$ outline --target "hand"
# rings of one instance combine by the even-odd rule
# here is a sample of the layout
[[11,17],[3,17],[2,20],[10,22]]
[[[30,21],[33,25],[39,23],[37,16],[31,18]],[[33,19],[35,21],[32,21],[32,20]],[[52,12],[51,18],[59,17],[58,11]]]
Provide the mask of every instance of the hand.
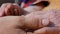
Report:
[[11,3],[4,3],[6,4],[2,4],[2,6],[0,8],[0,16],[10,16],[14,15],[12,16],[17,15],[15,16],[19,15],[22,15],[24,10],[21,10],[23,9],[19,7],[21,6]]
[[[60,31],[59,20],[57,17],[58,17],[60,12],[59,11],[56,12],[56,11],[48,11],[46,12],[44,11],[44,12],[35,12],[35,13],[32,13],[23,17],[21,16],[2,17],[0,18],[0,24],[1,26],[0,27],[1,30],[0,30],[0,33],[3,33],[3,34],[16,34],[19,33],[19,34],[23,33],[24,34],[26,33],[26,34],[59,34]],[[36,29],[33,31],[33,33],[32,33],[32,31],[29,32],[26,31],[26,28],[27,30],[32,29],[33,30],[33,29]],[[58,20],[56,22],[52,20],[56,20],[54,18],[57,18]],[[37,22],[39,25],[37,25]],[[49,24],[49,23],[52,23],[52,24]],[[55,25],[52,25],[52,24],[55,24]],[[56,15],[56,17],[54,17]],[[53,19],[51,19],[52,17]],[[52,21],[54,22],[52,23]],[[13,21],[13,20],[15,20]],[[42,22],[41,21],[42,20]],[[38,21],[40,21],[38,22]],[[30,23],[30,22],[32,22]],[[42,24],[44,24],[42,25]],[[40,28],[38,29],[38,28]],[[56,14],[55,13],[56,13]],[[53,16],[52,15],[53,15]],[[53,17],[54,17],[54,18]],[[43,19],[43,20],[42,19]],[[57,22],[58,21],[58,22]],[[42,24],[41,23],[42,23]],[[49,25],[48,24],[49,24]],[[47,26],[48,25],[48,26]],[[52,25],[52,26],[51,25]],[[37,27],[36,27],[37,26]],[[45,27],[44,26],[45,26]],[[9,32],[8,32],[9,31]]]
[[[42,21],[42,24],[44,22],[45,24],[44,25],[45,25],[49,23],[49,25],[48,26],[43,27],[35,31],[34,31],[34,34],[60,34],[60,15],[59,14],[60,14],[60,11],[59,10],[48,10],[48,11],[42,11],[42,12],[34,12],[26,16],[27,20],[29,23],[25,23],[28,24],[28,26],[31,26],[32,27],[29,23],[32,23],[33,22],[34,24],[36,23],[36,21],[37,21],[37,23],[39,23],[37,20],[40,19],[39,21]],[[39,26],[41,26],[41,22],[40,22],[40,25]],[[33,20],[35,20],[34,22]],[[36,20],[36,19],[38,19]],[[30,18],[29,17],[30,17]],[[29,19],[28,18],[29,18]],[[35,26],[35,25],[34,25]],[[43,25],[42,26],[43,26]],[[34,28],[34,27],[33,27]]]
[[[28,15],[25,16],[6,16],[6,17],[2,17],[0,18],[0,34],[34,34],[36,32],[32,33],[33,30],[43,27],[44,26],[45,26],[44,23],[41,24],[41,22],[40,22],[37,24],[37,21],[40,21],[40,19],[39,20],[37,20],[38,17],[37,18],[33,18],[33,16],[31,18],[33,18],[34,19],[34,21],[31,20],[31,23],[26,20],[30,19],[30,17],[27,18]],[[36,22],[34,23],[34,21],[36,21]],[[32,31],[30,29],[32,29]],[[29,33],[28,31],[30,31]],[[36,15],[37,16],[36,14],[34,16]],[[38,24],[40,24],[38,25]],[[49,25],[47,24],[47,25]],[[35,25],[37,25],[35,26]],[[39,25],[41,25],[39,26]],[[26,30],[26,29],[28,29]],[[32,15],[32,14],[31,14]],[[36,20],[35,20],[36,19]],[[37,21],[36,21],[37,20]],[[48,22],[47,22],[48,23]],[[30,24],[30,25],[29,24]],[[42,25],[43,24],[43,25]],[[32,27],[31,26],[32,26]],[[38,26],[38,27],[37,27]]]
[[[33,23],[33,27],[30,29],[32,29],[32,31],[29,29],[31,26],[28,26],[26,21],[25,22],[25,17],[23,16],[7,16],[5,17],[1,17],[0,20],[0,34],[34,34],[32,32],[34,29],[36,29],[36,28],[32,28],[34,27],[35,27],[34,23]],[[30,23],[29,23],[30,25],[32,24]],[[26,27],[30,27],[28,28]],[[28,32],[29,30],[30,32]],[[41,26],[42,26],[42,25],[41,24]]]
[[49,10],[43,13],[47,14],[43,16],[49,15],[50,16],[46,18],[49,18],[49,22],[50,24],[46,27],[44,27],[35,31],[35,34],[60,34],[60,10]]

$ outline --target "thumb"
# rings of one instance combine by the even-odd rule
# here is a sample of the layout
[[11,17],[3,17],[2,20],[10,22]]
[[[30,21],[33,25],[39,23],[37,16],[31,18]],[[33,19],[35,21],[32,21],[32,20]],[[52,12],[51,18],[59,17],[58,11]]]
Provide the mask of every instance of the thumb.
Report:
[[0,17],[4,15],[4,9],[0,8]]
[[5,7],[6,9],[7,4],[2,4],[0,8],[0,17],[4,15]]
[[58,28],[54,27],[44,27],[44,28],[36,30],[34,33],[37,34],[59,34],[59,32]]

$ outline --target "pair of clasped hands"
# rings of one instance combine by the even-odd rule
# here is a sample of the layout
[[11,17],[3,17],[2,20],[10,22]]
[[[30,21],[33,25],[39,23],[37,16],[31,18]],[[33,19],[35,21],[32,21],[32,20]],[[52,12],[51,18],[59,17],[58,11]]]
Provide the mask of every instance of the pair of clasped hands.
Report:
[[[2,6],[0,8],[0,34],[60,34],[60,11],[58,10],[53,10],[41,11],[31,12],[32,13],[27,12],[29,13],[25,15],[23,14],[24,10],[21,8],[20,7],[20,6],[12,4],[13,3],[4,3],[6,4],[2,4]],[[20,13],[20,17],[19,15]],[[14,8],[15,8],[15,9],[14,10]]]

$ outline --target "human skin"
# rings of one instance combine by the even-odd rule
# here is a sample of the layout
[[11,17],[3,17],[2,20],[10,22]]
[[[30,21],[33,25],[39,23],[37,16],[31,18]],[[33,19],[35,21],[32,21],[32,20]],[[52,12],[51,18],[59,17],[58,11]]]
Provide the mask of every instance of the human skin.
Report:
[[22,9],[24,8],[22,8],[18,5],[10,3],[4,3],[6,4],[2,4],[2,6],[0,8],[1,12],[0,10],[0,17],[5,16],[11,16],[9,15],[14,16],[12,15],[16,16],[25,15],[29,12],[27,12],[24,10]]
[[[0,10],[3,10],[0,13],[2,13],[1,16],[12,16],[13,15],[13,16],[18,16],[20,12],[21,13],[22,12],[21,8],[18,5],[15,5],[11,3],[7,3],[2,5],[1,7]],[[33,22],[35,21],[36,24],[37,25],[33,26],[34,23],[31,22],[29,21],[28,22],[30,22],[32,24],[32,27],[31,28],[34,27],[35,29],[39,27],[47,26],[45,24],[42,24],[43,25],[39,24],[40,26],[37,26],[38,24],[37,24],[38,19],[35,16],[36,20],[34,19]],[[13,8],[16,8],[17,9],[17,11],[14,11]],[[28,17],[26,16],[26,19],[28,19]],[[49,24],[49,22],[47,21],[47,24]],[[31,25],[27,26],[28,27]],[[13,13],[15,13],[14,15]],[[5,15],[2,15],[5,14]],[[28,25],[28,23],[27,24]],[[35,27],[37,27],[35,28]],[[32,16],[32,15],[31,16]],[[40,17],[39,17],[40,18]],[[31,18],[32,19],[32,18]],[[48,19],[47,19],[48,20]],[[27,21],[27,20],[26,21]]]
[[49,22],[50,24],[49,23],[48,27],[45,27],[39,30],[39,28],[36,32],[35,30],[35,33],[40,34],[60,34],[60,21],[59,23],[60,19],[60,15],[58,14],[60,14],[60,10],[55,10],[51,9],[53,10],[49,10],[45,13],[47,14],[45,16],[43,13],[44,17],[48,15],[50,16],[46,18],[49,18]]
[[[0,15],[1,17],[0,18],[3,16],[15,15],[13,13],[10,13],[14,11],[12,9],[15,7],[17,7],[17,6],[14,6],[11,3],[7,3],[2,5],[0,9],[1,11],[0,11]],[[2,18],[2,20],[0,20],[0,21],[2,21],[2,23],[5,23],[6,21],[10,23],[15,22],[13,21],[15,19],[17,21],[14,17],[16,16],[13,17],[11,16],[10,17],[4,17],[4,18]],[[17,8],[18,9],[18,12],[22,13],[20,11],[21,11],[20,8]],[[31,29],[36,29],[37,27],[36,27],[37,26],[37,23],[36,26],[33,26],[33,27],[36,27],[36,28],[33,28],[31,27]],[[21,30],[21,32],[25,33],[24,32],[26,33],[26,32]],[[18,33],[18,31],[16,33],[14,33],[15,31],[14,31],[13,34],[15,34]],[[26,26],[25,28],[28,27],[30,28],[29,26]],[[14,12],[16,15],[19,15]],[[20,17],[17,17],[18,20]],[[5,22],[5,18],[7,19]],[[9,33],[12,34],[12,33],[10,33],[11,31],[10,32],[7,32]],[[11,9],[12,11],[10,11]],[[9,21],[7,21],[8,19]],[[21,26],[22,28],[23,26]],[[14,18],[14,19],[11,18]],[[5,33],[2,33],[5,34]],[[4,14],[5,13],[5,15]],[[35,21],[37,21],[35,20]],[[10,12],[9,12],[10,11]],[[17,12],[17,11],[16,11]],[[12,20],[12,21],[11,20]],[[21,23],[22,23],[22,22]],[[24,23],[23,23],[24,24]],[[32,24],[33,24],[33,23]],[[22,24],[21,24],[22,25]],[[5,26],[4,26],[5,27]],[[28,29],[28,28],[27,29]],[[10,29],[9,29],[10,30]],[[4,31],[5,32],[5,31]],[[6,33],[7,34],[7,33]],[[21,33],[20,34],[21,34]]]
[[[45,11],[45,12],[42,11],[40,12],[38,11],[38,12],[35,12],[25,16],[6,16],[6,17],[2,17],[0,18],[0,24],[1,25],[0,28],[1,30],[0,31],[1,34],[60,34],[60,25],[59,24],[60,24],[60,21],[59,20],[60,20],[60,17],[59,16],[60,16],[59,14],[60,14],[60,11],[55,11],[56,10],[48,11],[49,12]],[[45,27],[40,28],[40,26],[43,26],[43,25],[41,25],[41,23],[45,24],[49,22],[50,23],[53,23],[48,26],[46,26],[44,25]],[[23,29],[28,29],[29,30],[29,29],[32,29],[33,30],[34,29],[34,31],[33,32],[30,31],[30,32],[26,32],[26,30]],[[37,27],[35,26],[37,24],[37,21],[36,20],[39,20],[40,25],[38,25],[39,27]],[[43,18],[40,18],[40,17],[43,17]],[[46,19],[49,18],[49,20]],[[41,20],[42,22],[40,22]],[[59,17],[59,18],[58,18]],[[32,18],[33,18],[33,19]],[[31,22],[31,23],[30,22]],[[44,22],[44,23],[43,22]],[[53,24],[53,25],[52,24]],[[51,25],[52,25],[52,26]]]
[[[31,12],[40,11],[42,10],[43,6],[30,6],[25,8],[21,8],[19,5],[11,3],[4,3],[6,4],[2,4],[2,6],[0,8],[1,12],[0,10],[0,16],[7,16],[11,15],[14,16],[12,15],[16,16],[25,15],[31,13]],[[39,9],[39,7],[40,7],[40,8]]]
[[[60,17],[59,17],[60,15],[59,15],[60,14],[60,11],[57,10],[55,11],[55,10],[49,10],[49,11],[38,11],[38,12],[33,12],[29,14],[24,16],[6,16],[6,17],[0,17],[0,24],[2,25],[0,27],[1,30],[0,31],[1,34],[59,34],[60,31],[60,25],[59,25],[59,21],[60,19],[59,19]],[[30,29],[34,30],[33,33],[30,31],[30,32],[26,32],[26,30],[23,29],[28,29],[29,30]],[[4,8],[4,7],[3,7]],[[13,21],[14,20],[14,21]],[[50,24],[49,23],[50,23]],[[48,25],[49,24],[49,25]],[[53,25],[52,24],[53,24]],[[48,25],[48,26],[47,25]],[[52,25],[52,26],[51,26]]]

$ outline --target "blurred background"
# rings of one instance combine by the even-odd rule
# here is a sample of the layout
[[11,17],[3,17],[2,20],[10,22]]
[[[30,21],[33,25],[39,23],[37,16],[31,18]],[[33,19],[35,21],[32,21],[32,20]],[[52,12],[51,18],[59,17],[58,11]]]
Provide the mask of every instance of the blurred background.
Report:
[[0,0],[0,7],[1,5],[1,4],[6,3],[14,3],[16,1],[14,0]]

